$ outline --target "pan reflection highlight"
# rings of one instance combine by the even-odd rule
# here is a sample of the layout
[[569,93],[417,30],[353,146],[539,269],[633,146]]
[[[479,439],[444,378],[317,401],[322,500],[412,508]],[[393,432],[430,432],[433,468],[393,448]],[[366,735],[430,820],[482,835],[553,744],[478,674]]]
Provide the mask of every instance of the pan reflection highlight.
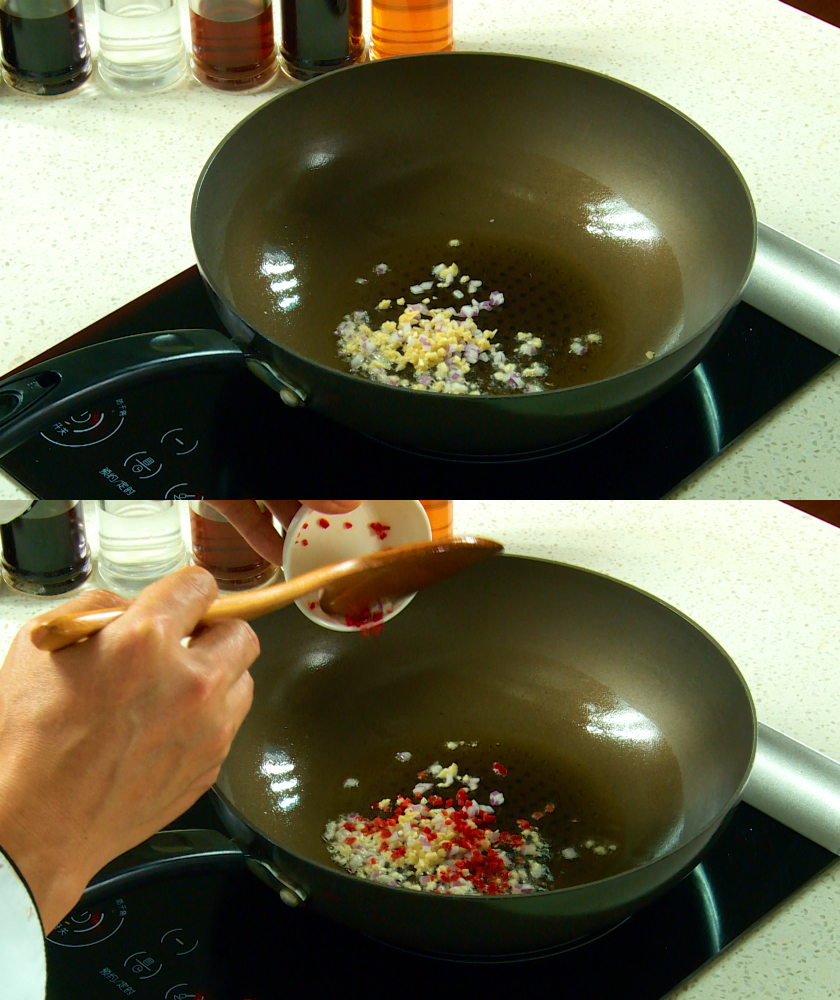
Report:
[[296,765],[284,751],[277,752],[267,751],[264,755],[259,769],[260,773],[268,780],[269,791],[275,796],[273,803],[274,808],[280,812],[288,812],[300,803],[300,795],[296,793],[291,795],[287,794],[299,786],[299,779],[293,774]]
[[702,862],[693,870],[692,875],[702,903],[707,931],[709,935],[712,954],[718,954],[723,949],[723,932],[721,916],[715,892]]
[[265,250],[259,269],[262,276],[270,278],[276,278],[283,275],[279,280],[270,280],[269,289],[278,298],[274,304],[276,309],[280,311],[287,311],[299,303],[300,298],[299,294],[287,294],[299,286],[298,278],[294,276],[295,264],[284,250]]
[[585,229],[593,235],[615,241],[637,244],[642,243],[653,245],[663,242],[662,234],[656,225],[647,217],[635,209],[623,199],[615,196],[595,202],[591,202],[583,206],[584,211],[589,217]]
[[662,742],[663,735],[660,729],[651,719],[629,706],[624,706],[606,710],[601,706],[589,703],[584,706],[584,712],[590,717],[585,727],[587,732],[595,736],[603,737],[612,741],[654,745]]

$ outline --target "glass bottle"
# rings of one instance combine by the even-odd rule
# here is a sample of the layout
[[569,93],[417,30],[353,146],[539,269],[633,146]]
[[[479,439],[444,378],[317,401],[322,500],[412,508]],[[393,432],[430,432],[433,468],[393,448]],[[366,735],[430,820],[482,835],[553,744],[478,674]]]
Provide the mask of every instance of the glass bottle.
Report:
[[200,83],[219,90],[246,91],[258,89],[272,80],[277,70],[277,63],[272,5],[271,0],[189,0],[192,49],[192,73]]
[[91,56],[86,36],[82,0],[0,0],[0,41],[2,45],[2,65],[8,84],[22,93],[37,96],[55,96],[74,90],[87,80],[91,71]]
[[[258,587],[270,582],[276,574],[278,567],[255,552],[229,521],[205,501],[189,501],[193,561],[213,574],[220,590],[236,591]],[[270,519],[271,513],[265,510],[265,516]]]
[[120,593],[135,594],[154,581],[176,569],[185,562],[186,550],[183,537],[180,504],[172,500],[112,499],[96,501],[99,533],[98,570],[105,585]]
[[360,62],[364,55],[364,38],[362,32],[362,0],[281,0],[282,28],[280,50],[283,70],[294,79],[306,80],[334,69]]
[[97,64],[99,75],[107,86],[115,90],[128,92],[163,91],[178,82],[186,71],[185,49],[177,0],[96,0],[99,35]]
[[420,500],[430,522],[433,540],[449,537],[452,533],[453,519],[453,500]]
[[6,579],[10,586],[22,593],[37,596],[60,595],[76,588],[87,580],[91,572],[91,556],[86,534],[82,500],[39,500],[15,520],[0,526],[0,538],[2,542],[2,565]]
[[372,0],[371,17],[371,59],[418,53],[450,51],[454,46],[453,31],[453,0]]

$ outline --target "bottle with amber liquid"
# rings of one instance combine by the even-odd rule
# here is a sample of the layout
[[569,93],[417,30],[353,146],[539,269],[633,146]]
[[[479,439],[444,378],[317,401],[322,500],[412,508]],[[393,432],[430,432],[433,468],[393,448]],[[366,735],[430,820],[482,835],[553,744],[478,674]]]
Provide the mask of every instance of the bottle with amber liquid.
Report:
[[[277,572],[278,567],[255,552],[229,521],[205,501],[189,501],[193,560],[195,564],[208,570],[215,578],[220,590],[237,591],[258,587],[271,582]],[[263,515],[270,520],[272,515],[266,510]]]
[[454,45],[453,30],[453,0],[372,0],[371,15],[371,57],[375,59],[402,55],[451,51]]
[[453,500],[419,500],[423,507],[430,522],[433,540],[449,537],[452,533],[453,521]]
[[20,92],[35,96],[57,96],[74,90],[89,78],[91,71],[91,55],[87,40],[81,0],[0,0],[0,41],[2,45],[2,65],[7,83]]
[[52,596],[66,593],[82,585],[91,574],[91,555],[86,533],[82,500],[38,500],[24,513],[12,521],[0,526],[0,538],[2,542],[2,565],[6,580],[13,589],[32,596]]
[[259,89],[271,81],[277,72],[277,61],[272,4],[270,0],[189,0],[189,9],[191,32],[191,66],[193,74],[198,81],[214,89],[243,92]]
[[296,80],[306,80],[338,68],[360,62],[364,55],[364,38],[362,32],[362,0],[281,0],[281,19],[282,23],[280,49],[282,67],[287,74]]

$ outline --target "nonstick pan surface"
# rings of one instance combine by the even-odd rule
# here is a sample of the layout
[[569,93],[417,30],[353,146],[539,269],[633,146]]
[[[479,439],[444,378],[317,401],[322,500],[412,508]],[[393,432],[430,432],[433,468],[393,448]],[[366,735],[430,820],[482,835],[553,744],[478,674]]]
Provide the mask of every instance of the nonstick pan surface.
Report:
[[[197,185],[193,206],[193,237],[200,270],[230,333],[266,359],[307,405],[382,440],[422,450],[469,454],[520,453],[567,441],[617,422],[673,382],[697,361],[741,293],[752,265],[756,223],[751,197],[736,166],[710,136],[674,109],[625,83],[577,67],[507,54],[451,53],[382,61],[331,74],[268,102],[229,135],[212,156]],[[410,286],[430,277],[434,264],[454,262],[489,290],[503,291],[506,306],[483,318],[509,357],[516,357],[516,332],[532,332],[545,340],[538,360],[549,364],[549,392],[455,396],[393,387],[353,374],[337,350],[335,327],[354,309],[368,310],[376,326],[378,302],[408,294]],[[570,349],[571,340],[602,332],[603,344],[579,358]],[[380,262],[391,268],[385,275],[373,273]]]
[[[677,611],[636,589],[584,569],[533,559],[503,556],[423,593],[378,636],[368,639],[320,629],[289,608],[256,624],[263,652],[254,669],[255,703],[218,780],[223,816],[307,895],[307,905],[382,940],[427,952],[466,956],[530,953],[583,937],[618,922],[691,868],[740,795],[751,766],[756,738],[754,709],[745,682],[731,660],[709,636]],[[387,887],[349,875],[331,862],[322,837],[327,821],[352,811],[371,816],[370,803],[412,790],[417,772],[436,760],[482,775],[481,792],[503,789],[507,803],[498,812],[501,827],[516,829],[514,820],[555,802],[557,810],[538,824],[554,847],[579,846],[580,861],[553,861],[556,889],[523,897],[451,896]],[[618,850],[599,857],[580,846],[589,836]],[[504,779],[490,773],[494,759],[508,767]],[[447,751],[446,741],[478,743]],[[399,762],[395,754],[411,751],[411,762]],[[349,777],[358,779],[359,787],[343,787]]]

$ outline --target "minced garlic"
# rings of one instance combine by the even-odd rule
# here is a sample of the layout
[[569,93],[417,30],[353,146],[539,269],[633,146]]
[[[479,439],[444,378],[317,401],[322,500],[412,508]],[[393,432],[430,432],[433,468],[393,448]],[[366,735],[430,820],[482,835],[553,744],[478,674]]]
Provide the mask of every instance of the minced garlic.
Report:
[[[382,298],[375,309],[392,317],[399,306],[397,317],[373,322],[368,312],[358,311],[344,317],[336,330],[339,354],[349,359],[350,370],[393,386],[440,393],[477,395],[489,391],[537,392],[545,390],[550,367],[535,356],[546,349],[544,339],[529,332],[518,332],[512,358],[494,341],[499,331],[482,323],[481,313],[491,313],[505,304],[501,291],[479,292],[484,282],[460,271],[458,263],[437,263],[431,270],[432,279],[411,286],[411,294],[419,300],[407,303],[406,297]],[[570,339],[568,352],[580,356],[601,345],[601,333],[592,332]],[[450,290],[454,305],[433,307],[429,292],[435,287]],[[374,269],[380,275],[389,269],[382,263]],[[481,302],[475,295],[488,294]],[[458,240],[451,240],[450,246],[460,245]]]

